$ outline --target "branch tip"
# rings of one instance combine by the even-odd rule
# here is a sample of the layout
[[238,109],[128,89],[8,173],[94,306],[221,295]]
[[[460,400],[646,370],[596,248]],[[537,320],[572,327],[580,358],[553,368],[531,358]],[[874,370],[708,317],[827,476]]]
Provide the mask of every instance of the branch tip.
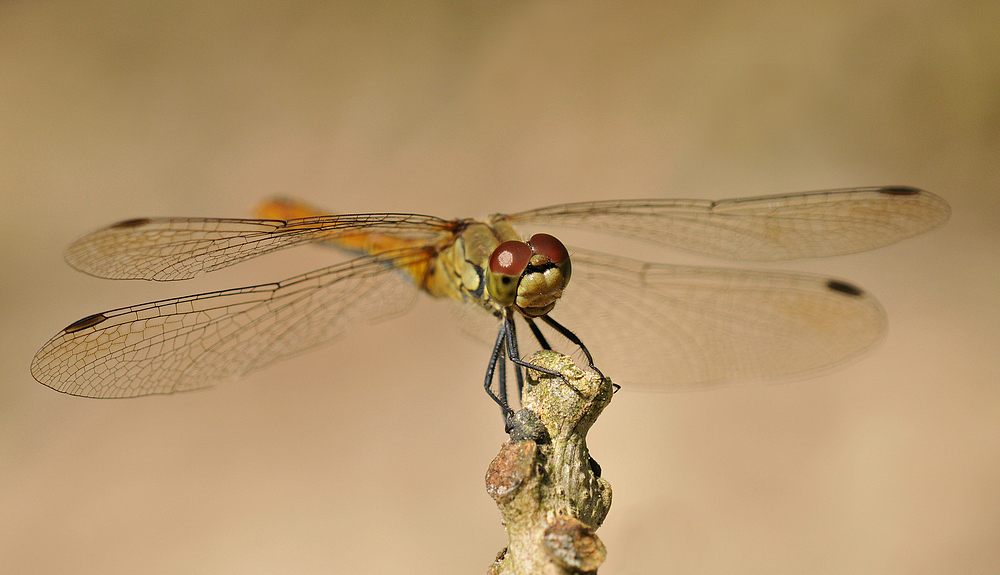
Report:
[[494,575],[547,573],[552,575],[594,573],[604,560],[607,551],[595,532],[609,512],[611,501],[611,486],[601,474],[586,445],[586,434],[613,396],[612,381],[577,367],[569,357],[543,350],[531,358],[531,363],[562,373],[562,378],[530,370],[522,401],[523,409],[512,418],[511,437],[491,464],[486,477],[487,491],[496,502],[510,540],[509,546],[499,554],[488,572]]

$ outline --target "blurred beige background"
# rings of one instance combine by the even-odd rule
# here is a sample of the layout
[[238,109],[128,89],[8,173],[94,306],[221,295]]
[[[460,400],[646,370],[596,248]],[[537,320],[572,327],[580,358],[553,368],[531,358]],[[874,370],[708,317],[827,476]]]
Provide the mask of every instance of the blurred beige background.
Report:
[[121,401],[96,401],[64,396],[32,381],[27,368],[36,349],[68,323],[97,311],[162,298],[281,279],[335,261],[329,252],[301,248],[179,284],[114,282],[83,276],[62,263],[62,252],[74,237],[119,219],[154,215],[246,216],[259,199],[281,192],[342,211],[407,211],[462,218],[576,200],[640,197],[720,198],[874,184],[911,184],[948,198],[955,213],[946,228],[876,252],[784,266],[848,278],[876,293],[890,316],[891,328],[881,349],[840,371],[799,383],[656,395],[621,392],[591,433],[590,446],[614,488],[615,502],[600,535],[610,551],[601,573],[996,573],[1000,560],[1000,45],[997,2],[848,2],[815,4],[790,2],[634,3],[628,8],[571,2],[205,4],[201,2],[7,2],[0,5],[0,204],[4,218],[0,304],[0,571],[7,573],[483,573],[507,540],[483,484],[484,471],[505,437],[480,383],[487,354],[439,317],[443,309],[425,298],[412,313],[247,378],[205,392]]

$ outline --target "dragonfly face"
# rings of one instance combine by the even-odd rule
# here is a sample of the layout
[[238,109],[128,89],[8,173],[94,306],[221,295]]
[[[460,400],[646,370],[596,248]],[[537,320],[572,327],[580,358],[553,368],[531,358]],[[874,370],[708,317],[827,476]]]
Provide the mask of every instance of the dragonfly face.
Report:
[[[278,282],[152,302],[91,315],[58,332],[35,356],[30,370],[37,380],[61,392],[92,397],[128,397],[195,389],[263,367],[339,337],[356,324],[403,312],[418,291],[477,306],[502,320],[485,381],[488,392],[506,409],[504,358],[521,366],[514,321],[525,322],[543,348],[550,347],[533,320],[537,318],[582,348],[593,366],[589,350],[624,387],[667,390],[804,376],[855,357],[881,339],[887,321],[878,301],[857,286],[839,279],[780,271],[682,266],[638,261],[575,248],[571,252],[551,235],[535,234],[525,243],[515,226],[584,228],[718,257],[764,261],[847,254],[879,247],[931,230],[946,221],[951,210],[943,199],[922,190],[898,186],[825,191],[728,200],[633,200],[571,203],[476,220],[446,220],[430,216],[390,213],[322,215],[302,204],[278,200],[267,205],[265,219],[143,218],[109,226],[73,242],[65,257],[73,267],[97,277],[165,281],[185,279],[284,248],[307,243],[329,244],[358,255],[355,259]],[[500,370],[499,396],[489,390],[495,368]],[[556,322],[550,315],[558,299],[557,313],[573,331]]]
[[571,263],[568,251],[559,240],[549,234],[535,234],[526,242],[512,240],[499,245],[491,255],[486,275],[486,282],[490,296],[503,307],[514,307],[529,318],[544,316],[552,310],[569,281],[571,273]]

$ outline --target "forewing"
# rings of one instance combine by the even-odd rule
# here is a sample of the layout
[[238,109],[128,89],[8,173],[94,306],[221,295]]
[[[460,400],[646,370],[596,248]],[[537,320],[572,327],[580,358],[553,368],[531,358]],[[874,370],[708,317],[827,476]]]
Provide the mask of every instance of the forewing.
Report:
[[172,299],[99,313],[72,324],[44,345],[32,361],[31,372],[37,381],[64,393],[90,397],[126,397],[177,392],[209,386],[225,378],[236,377],[334,339],[359,322],[369,322],[407,310],[418,291],[396,268],[400,266],[422,266],[428,259],[427,251],[411,249],[358,259],[276,283]]
[[757,381],[771,381],[810,375],[856,356],[880,340],[886,325],[885,314],[876,299],[848,283],[819,276],[772,271],[687,267],[648,263],[577,250],[573,254],[573,282],[551,314],[580,337],[593,355],[596,365],[617,383],[635,389],[671,390]]
[[425,238],[430,242],[450,231],[450,222],[435,217],[412,214],[372,213],[311,217],[285,221],[256,219],[172,218],[139,219],[123,221],[89,234],[73,242],[66,252],[66,260],[74,268],[94,276],[112,279],[141,279],[163,281],[189,279],[199,272],[211,271],[280,249],[309,242],[330,241],[364,232],[383,232],[409,239]]
[[581,228],[637,238],[685,250],[726,258],[761,261],[840,255],[877,248],[933,229],[946,221],[950,213],[949,205],[938,196],[922,190],[906,187],[881,187],[836,190],[717,201],[693,200],[637,200],[570,203],[498,217],[519,224],[529,224],[537,227],[558,226]]

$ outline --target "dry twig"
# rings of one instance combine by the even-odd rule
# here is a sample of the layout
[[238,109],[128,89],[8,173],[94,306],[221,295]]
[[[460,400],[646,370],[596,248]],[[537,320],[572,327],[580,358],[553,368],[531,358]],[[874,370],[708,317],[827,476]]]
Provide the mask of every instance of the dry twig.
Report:
[[611,506],[611,486],[600,474],[600,469],[590,455],[586,445],[586,434],[613,396],[611,381],[577,368],[568,357],[552,352],[540,352],[531,358],[531,363],[563,373],[570,382],[530,370],[522,401],[523,408],[516,416],[518,424],[490,466],[486,478],[487,490],[496,501],[510,541],[489,570],[489,575],[551,575],[595,573],[605,559],[606,551],[595,531],[602,523]]

